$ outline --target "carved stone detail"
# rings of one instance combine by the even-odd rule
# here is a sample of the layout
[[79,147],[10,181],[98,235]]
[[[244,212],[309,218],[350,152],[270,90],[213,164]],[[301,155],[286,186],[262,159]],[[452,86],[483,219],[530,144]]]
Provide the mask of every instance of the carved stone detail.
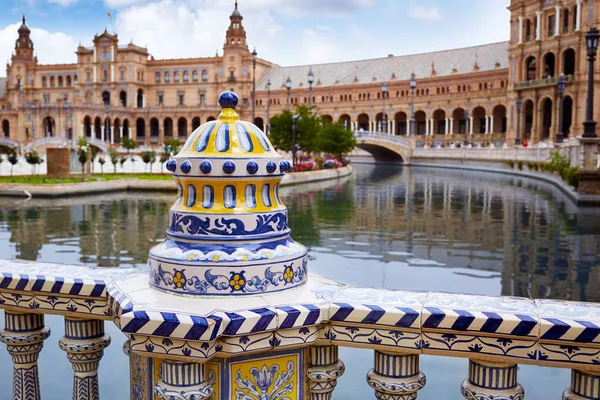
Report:
[[468,378],[464,380],[461,386],[461,392],[464,397],[469,400],[524,400],[524,391],[521,385],[517,383],[517,364],[505,364],[471,360],[469,361],[469,374]]
[[59,347],[67,353],[67,358],[72,365],[74,371],[73,388],[73,400],[99,400],[98,371],[99,363],[103,355],[103,351],[111,342],[110,336],[104,333],[104,322],[101,320],[92,320],[65,318],[65,336],[59,340]]
[[375,391],[376,398],[382,400],[412,400],[417,398],[417,392],[423,388],[426,382],[426,376],[419,371],[419,356],[411,354],[400,354],[386,353],[379,351],[375,351],[375,358],[374,362],[375,366],[367,375],[367,382]]
[[314,346],[310,348],[310,365],[307,372],[309,391],[309,400],[330,400],[337,383],[337,379],[342,376],[345,370],[344,363],[338,357],[338,346]]
[[198,400],[211,399],[213,395],[213,387],[206,379],[206,374],[205,365],[200,363],[164,360],[162,366],[161,380],[155,385],[155,393],[158,398],[164,400]]
[[37,363],[39,354],[43,346],[43,341],[50,336],[50,329],[44,326],[44,316],[41,314],[21,314],[5,311],[5,330],[0,332],[0,341],[7,346],[7,350],[12,357],[13,363],[13,400],[40,400],[39,376]]

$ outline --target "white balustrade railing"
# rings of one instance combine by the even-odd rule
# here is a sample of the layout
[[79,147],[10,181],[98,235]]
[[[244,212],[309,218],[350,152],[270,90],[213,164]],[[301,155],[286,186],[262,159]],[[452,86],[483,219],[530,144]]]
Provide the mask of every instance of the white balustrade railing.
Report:
[[413,158],[433,158],[462,159],[488,161],[513,161],[536,162],[548,162],[551,156],[551,152],[559,150],[552,148],[520,148],[516,147],[508,148],[471,148],[464,147],[460,148],[414,148],[412,155]]
[[382,141],[386,142],[400,145],[407,148],[411,148],[411,141],[403,137],[392,135],[386,134],[388,133],[369,131],[356,131],[355,136],[358,140],[363,139]]
[[[160,399],[194,399],[225,398],[224,385],[215,385],[214,361],[228,367],[235,360],[246,360],[249,353],[267,356],[288,354],[286,364],[264,367],[255,383],[251,375],[222,374],[218,376],[220,382],[229,379],[229,385],[266,394],[268,381],[291,393],[296,390],[294,400],[303,398],[298,387],[307,387],[309,400],[330,399],[338,379],[344,372],[344,363],[338,358],[338,346],[368,348],[374,351],[373,369],[364,368],[367,381],[380,399],[414,399],[427,382],[419,366],[419,355],[452,356],[470,359],[465,381],[455,383],[466,399],[523,400],[523,389],[518,380],[518,364],[573,369],[571,387],[565,390],[563,400],[596,400],[600,391],[600,305],[562,301],[425,292],[399,291],[348,287],[317,276],[311,276],[308,283],[296,290],[268,296],[228,300],[224,304],[186,297],[174,297],[150,287],[147,273],[131,269],[92,268],[29,262],[0,260],[0,308],[5,310],[5,326],[0,335],[13,359],[13,400],[41,398],[37,362],[41,350],[50,333],[44,322],[44,314],[64,315],[64,333],[58,342],[73,367],[73,400],[99,399],[98,366],[110,338],[104,331],[104,321],[112,321],[129,337],[124,349],[131,359],[132,400],[153,399],[152,389]],[[308,347],[310,355],[302,365],[290,361],[289,354]],[[188,284],[182,272],[170,285]],[[160,369],[161,377],[154,375]]]

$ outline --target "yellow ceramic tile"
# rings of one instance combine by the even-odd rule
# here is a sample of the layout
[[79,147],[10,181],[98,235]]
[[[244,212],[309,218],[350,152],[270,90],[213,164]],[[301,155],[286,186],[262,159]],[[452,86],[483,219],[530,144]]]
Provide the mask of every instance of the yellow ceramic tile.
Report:
[[299,391],[299,371],[298,354],[256,359],[238,362],[232,362],[229,369],[231,378],[231,400],[250,400],[266,398],[271,398],[275,399],[284,398],[288,398],[294,400],[301,398]]
[[221,368],[220,364],[216,363],[207,363],[206,368],[207,379],[213,386],[214,394],[213,399],[220,399],[221,378],[220,374]]

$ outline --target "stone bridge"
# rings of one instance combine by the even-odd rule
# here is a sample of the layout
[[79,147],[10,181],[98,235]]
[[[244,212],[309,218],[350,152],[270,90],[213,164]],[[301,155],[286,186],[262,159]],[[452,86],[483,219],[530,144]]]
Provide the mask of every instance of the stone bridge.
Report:
[[2,137],[4,138],[0,138],[0,146],[3,146],[11,148],[16,149],[19,147],[19,143],[16,141],[6,138]]
[[402,137],[394,136],[379,132],[361,131],[355,134],[357,142],[357,147],[369,152],[377,162],[396,162],[409,164],[412,153],[411,140]]

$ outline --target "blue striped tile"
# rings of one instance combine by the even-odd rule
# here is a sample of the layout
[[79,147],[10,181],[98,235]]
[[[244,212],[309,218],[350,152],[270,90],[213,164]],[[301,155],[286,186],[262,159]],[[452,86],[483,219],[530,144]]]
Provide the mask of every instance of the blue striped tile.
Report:
[[408,308],[402,307],[396,307],[397,309],[401,311],[405,314],[394,326],[407,328],[412,326],[415,321],[420,317],[420,313],[416,310]]
[[266,330],[273,319],[275,318],[276,314],[274,311],[264,308],[259,309],[250,310],[250,311],[256,313],[262,317],[259,320],[254,326],[251,331],[251,333],[261,332]]
[[284,320],[281,324],[280,327],[281,329],[285,329],[293,327],[296,321],[300,315],[301,313],[300,311],[292,307],[288,306],[277,307],[279,309],[286,312],[287,314]]
[[575,339],[576,342],[587,342],[592,343],[600,334],[600,327],[599,327],[591,322],[587,321],[582,321],[576,320],[575,322],[584,326],[585,328]]
[[320,315],[320,308],[317,306],[309,304],[302,304],[302,306],[310,310],[309,314],[304,322],[304,326],[311,325],[315,324],[318,320]]
[[175,330],[179,326],[180,322],[175,313],[161,312],[161,314],[163,321],[154,332],[154,336],[155,335],[163,337],[167,337],[171,335]]
[[488,318],[479,331],[489,333],[495,333],[501,325],[504,319],[498,314],[493,312],[482,312]]
[[547,321],[553,324],[553,327],[548,330],[544,335],[542,335],[541,339],[558,339],[562,337],[570,329],[570,325],[560,320],[553,318],[543,318]]
[[537,325],[538,324],[538,320],[528,315],[520,314],[515,314],[521,321],[513,330],[510,334],[517,336],[528,336]]
[[475,319],[474,315],[465,310],[452,310],[458,314],[457,318],[454,322],[451,328],[453,330],[462,331],[466,331]]
[[190,329],[185,336],[185,339],[192,340],[199,340],[209,327],[209,324],[206,318],[201,317],[197,316],[191,316],[192,321],[193,325]]
[[385,315],[385,311],[383,308],[373,305],[364,305],[368,308],[372,310],[371,311],[361,322],[361,323],[368,324],[375,324]]
[[235,335],[241,327],[245,321],[244,317],[238,314],[230,312],[226,312],[225,315],[226,314],[230,321],[225,329],[224,334],[231,335]]
[[343,303],[332,303],[340,308],[337,310],[335,314],[329,319],[332,321],[345,321],[355,308],[350,305],[351,304]]
[[426,320],[423,324],[424,329],[425,328],[434,328],[438,327],[441,322],[442,322],[446,315],[441,309],[432,307],[425,307],[425,309],[429,311],[431,314]]
[[136,333],[144,326],[150,321],[150,319],[146,312],[142,311],[136,311],[132,314],[134,314],[134,318],[125,325],[122,329],[123,332],[128,333]]

